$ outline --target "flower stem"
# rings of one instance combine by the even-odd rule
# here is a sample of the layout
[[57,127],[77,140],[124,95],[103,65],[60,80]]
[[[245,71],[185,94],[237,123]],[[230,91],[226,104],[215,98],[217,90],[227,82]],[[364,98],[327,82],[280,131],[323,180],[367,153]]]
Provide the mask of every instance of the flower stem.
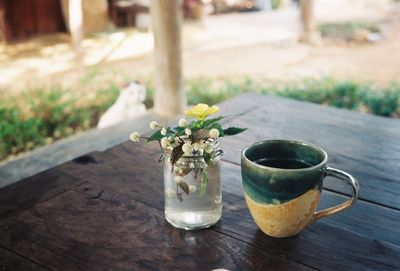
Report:
[[180,142],[184,144],[185,143],[181,137],[177,134],[178,133],[168,128],[167,131],[171,132],[172,133],[177,137],[179,137],[177,138],[181,141]]

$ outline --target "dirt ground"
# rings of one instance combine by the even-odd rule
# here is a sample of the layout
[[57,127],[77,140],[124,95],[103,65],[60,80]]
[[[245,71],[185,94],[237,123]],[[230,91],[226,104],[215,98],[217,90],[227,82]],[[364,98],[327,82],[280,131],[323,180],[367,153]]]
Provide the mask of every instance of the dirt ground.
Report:
[[[185,22],[183,29],[183,64],[185,77],[207,76],[212,77],[250,76],[282,80],[293,80],[308,77],[316,78],[329,76],[339,79],[349,79],[375,82],[379,84],[387,84],[400,79],[400,4],[390,0],[373,1],[369,0],[316,0],[316,16],[318,22],[335,22],[356,21],[377,23],[382,31],[383,40],[373,43],[353,43],[324,40],[318,45],[310,46],[298,42],[301,29],[298,9],[294,7],[276,11],[234,13],[207,17],[201,22]],[[7,95],[28,89],[57,84],[68,86],[82,76],[77,74],[75,56],[67,34],[59,34],[6,45],[0,45],[0,95]],[[84,62],[88,72],[83,78],[91,77],[90,72],[95,71],[104,75],[104,80],[120,80],[124,78],[147,77],[153,73],[153,62],[152,55],[153,41],[151,33],[138,31],[134,29],[124,29],[106,33],[99,33],[91,35],[84,40],[85,55]]]

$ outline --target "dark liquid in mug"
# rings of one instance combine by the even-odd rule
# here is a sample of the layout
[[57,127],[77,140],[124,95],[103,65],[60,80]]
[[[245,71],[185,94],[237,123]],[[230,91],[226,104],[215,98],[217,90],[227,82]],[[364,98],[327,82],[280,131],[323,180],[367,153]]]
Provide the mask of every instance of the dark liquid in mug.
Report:
[[312,167],[313,165],[302,160],[289,159],[271,158],[262,158],[253,162],[263,166],[266,166],[274,168],[289,169],[298,169]]

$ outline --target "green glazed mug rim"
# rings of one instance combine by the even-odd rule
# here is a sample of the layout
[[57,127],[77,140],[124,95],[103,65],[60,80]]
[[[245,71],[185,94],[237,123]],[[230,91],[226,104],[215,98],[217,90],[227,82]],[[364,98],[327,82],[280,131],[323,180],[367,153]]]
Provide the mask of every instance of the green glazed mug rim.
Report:
[[[318,168],[327,163],[328,157],[328,156],[327,152],[320,147],[311,143],[306,142],[297,140],[274,139],[270,140],[264,140],[253,143],[242,150],[242,158],[243,158],[250,164],[255,167],[257,167],[261,169],[266,169],[274,171],[290,172],[307,171],[313,170]],[[315,165],[309,167],[297,169],[289,169],[279,168],[261,165],[256,163],[248,158],[246,155],[246,151],[247,151],[251,148],[253,148],[266,143],[278,143],[280,142],[284,142],[285,143],[301,145],[312,148],[313,149],[323,154],[323,159],[319,164]]]

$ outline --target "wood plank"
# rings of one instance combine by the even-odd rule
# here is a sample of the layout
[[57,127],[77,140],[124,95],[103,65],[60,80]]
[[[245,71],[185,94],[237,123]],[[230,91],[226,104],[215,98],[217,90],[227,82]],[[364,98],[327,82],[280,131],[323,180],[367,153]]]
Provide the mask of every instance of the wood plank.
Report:
[[26,270],[28,271],[32,271],[36,270],[38,271],[47,270],[51,270],[39,265],[32,262],[11,252],[0,247],[0,270],[5,271],[16,271],[14,270],[22,271]]
[[[320,146],[328,152],[329,158],[328,165],[347,171],[355,176],[360,181],[360,198],[365,200],[400,209],[400,182],[396,176],[400,176],[400,121],[391,119],[318,105],[281,98],[247,94],[246,93],[225,106],[239,109],[241,101],[252,102],[257,109],[230,121],[229,124],[241,127],[249,127],[248,131],[234,137],[228,137],[221,140],[222,148],[226,151],[222,159],[239,164],[241,151],[245,147],[256,141],[271,139],[295,139],[312,143]],[[328,182],[326,187],[335,191],[347,193],[337,182]]]
[[[379,269],[395,269],[399,267],[397,259],[400,255],[400,247],[395,245],[399,243],[398,226],[399,211],[387,208],[382,211],[382,207],[371,204],[361,202],[352,210],[325,220],[319,221],[305,230],[300,236],[293,239],[275,239],[266,237],[258,231],[249,214],[242,195],[240,181],[240,168],[235,165],[223,163],[223,176],[224,192],[224,213],[222,223],[215,229],[223,233],[267,249],[272,246],[269,251],[297,262],[302,262],[316,268],[328,269],[357,267],[364,270]],[[95,154],[96,163],[90,163],[85,165],[69,164],[67,170],[72,174],[79,176],[84,180],[96,183],[104,187],[109,187],[136,200],[161,210],[164,209],[162,175],[162,165],[155,162],[158,154],[158,146],[150,144],[146,146],[136,145],[132,143],[127,143],[111,149],[107,152]],[[341,196],[330,193],[324,204],[328,205],[341,198]],[[327,255],[334,255],[331,260],[322,261],[314,255],[320,255],[320,251]],[[344,258],[338,264],[332,261]],[[302,240],[301,242],[295,241],[291,242],[286,240]],[[337,244],[332,238],[341,241]],[[303,248],[306,243],[308,248]],[[364,257],[371,254],[369,258]]]
[[55,196],[76,185],[82,181],[78,178],[71,176],[56,169],[52,169],[38,174],[25,180],[6,187],[1,189],[0,190],[0,220],[4,219],[17,212],[32,207],[39,202],[41,202]]
[[16,0],[11,1],[6,1],[6,23],[8,24],[11,31],[10,39],[17,40],[15,39],[20,39],[29,37],[37,33],[36,20],[34,12],[32,12],[34,8],[32,1]]
[[6,24],[5,15],[6,17],[6,7],[5,2],[4,0],[0,0],[0,42],[5,42],[8,40],[9,36],[10,28],[8,24]]
[[[163,164],[157,162],[160,156],[160,149],[158,144],[154,142],[150,144],[126,142],[102,152],[97,152],[83,157],[89,163],[78,163],[77,160],[66,163],[59,167],[60,170],[79,178],[84,181],[89,181],[99,185],[109,187],[116,191],[126,195],[135,195],[135,200],[146,203],[153,207],[160,208],[164,203],[164,195],[162,190],[163,182]],[[148,201],[148,195],[154,195],[152,201]],[[141,193],[142,189],[145,189],[146,193]],[[145,187],[141,186],[145,183]]]
[[33,10],[35,14],[36,26],[36,34],[43,34],[61,32],[65,32],[66,29],[61,9],[61,5],[60,1],[48,0],[35,0],[33,6]]
[[39,204],[34,207],[0,223],[0,235],[5,237],[0,240],[1,245],[11,249],[24,256],[54,269],[71,270],[208,270],[216,268],[226,268],[232,270],[263,270],[267,268],[283,270],[313,270],[305,266],[263,251],[245,243],[211,230],[189,232],[175,229],[166,222],[162,210],[151,208],[128,197],[88,182],[55,198]]
[[[310,226],[300,234],[294,237],[282,239],[271,238],[262,233],[251,220],[250,214],[240,209],[233,211],[226,211],[222,219],[220,224],[216,225],[215,230],[232,236],[251,243],[259,248],[269,252],[284,256],[289,259],[305,263],[315,268],[322,270],[399,270],[400,264],[398,260],[400,256],[400,251],[399,247],[380,241],[355,234],[327,224],[322,222],[317,222]],[[227,204],[233,204],[241,199],[226,193],[224,199]]]
[[[159,156],[159,149],[157,144],[139,145],[128,142],[102,153],[96,153],[93,157],[87,159],[95,159],[95,163],[82,164],[72,163],[65,164],[60,170],[64,170],[69,173],[86,181],[92,181],[98,184],[109,186],[118,191],[124,194],[134,195],[135,199],[150,205],[156,208],[162,209],[164,204],[162,188],[163,182],[163,164],[156,162]],[[335,216],[323,220],[341,228],[395,244],[400,246],[400,212],[392,209],[383,207],[359,200],[354,208]],[[222,178],[224,191],[238,195],[242,195],[241,178],[240,167],[229,163],[223,162],[222,167]],[[332,192],[325,192],[321,203],[320,208],[325,208],[336,204],[343,201],[346,197]],[[147,196],[148,193],[158,195],[149,200]],[[145,189],[146,193],[140,193],[141,189]],[[151,166],[151,171],[147,169]],[[241,202],[245,205],[245,201]]]

